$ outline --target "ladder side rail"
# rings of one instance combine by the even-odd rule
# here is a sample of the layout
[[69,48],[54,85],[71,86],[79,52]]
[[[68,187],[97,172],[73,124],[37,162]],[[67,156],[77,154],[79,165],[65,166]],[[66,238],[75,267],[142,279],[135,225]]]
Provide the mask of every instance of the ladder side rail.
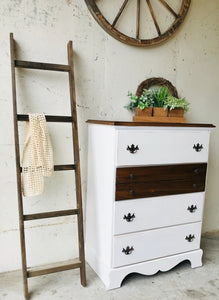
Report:
[[27,270],[26,253],[25,240],[24,223],[23,218],[23,203],[21,185],[20,161],[19,136],[18,132],[17,113],[16,89],[15,68],[15,42],[13,38],[13,34],[11,32],[10,35],[10,44],[11,66],[12,89],[13,109],[13,114],[14,132],[15,150],[16,164],[17,186],[18,203],[19,219],[20,238],[21,250],[22,265],[23,283],[24,295],[27,300],[28,298],[28,293]]
[[73,54],[73,50],[72,41],[69,41],[67,46],[68,58],[68,63],[70,67],[69,76],[70,99],[71,105],[71,114],[73,118],[72,128],[73,142],[74,162],[76,166],[75,175],[76,192],[77,206],[79,210],[79,214],[77,219],[78,221],[78,226],[79,248],[79,256],[81,263],[80,272],[81,278],[81,282],[82,286],[86,286],[86,276],[85,263],[84,244],[83,221],[82,197],[81,184],[80,160],[79,153],[79,142],[78,135],[77,114],[76,101],[75,84],[74,73]]

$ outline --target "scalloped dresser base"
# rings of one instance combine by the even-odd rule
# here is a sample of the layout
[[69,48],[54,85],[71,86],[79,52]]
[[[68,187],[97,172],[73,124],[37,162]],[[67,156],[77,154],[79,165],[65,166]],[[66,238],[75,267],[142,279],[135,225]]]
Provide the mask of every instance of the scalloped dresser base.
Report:
[[101,279],[105,285],[107,290],[118,288],[121,286],[123,280],[128,274],[133,273],[138,273],[144,275],[151,275],[155,274],[159,271],[165,272],[171,269],[176,266],[183,261],[189,260],[192,268],[194,268],[202,266],[202,257],[203,251],[200,249],[193,251],[171,256],[152,260],[136,264],[126,266],[112,269],[107,267],[101,262],[97,260],[94,256],[92,256],[90,251],[87,251],[86,256],[87,261],[89,264]]

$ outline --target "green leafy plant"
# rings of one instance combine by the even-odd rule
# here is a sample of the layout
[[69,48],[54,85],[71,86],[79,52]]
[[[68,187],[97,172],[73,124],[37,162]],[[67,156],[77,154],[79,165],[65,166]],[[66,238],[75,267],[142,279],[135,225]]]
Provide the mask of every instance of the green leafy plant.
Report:
[[168,109],[167,108],[170,110],[177,108],[182,108],[186,113],[189,109],[189,102],[186,101],[185,98],[180,99],[173,97],[175,96],[169,95],[164,101],[164,109]]
[[164,102],[170,94],[169,95],[169,90],[165,87],[161,87],[161,88],[153,90],[152,91],[152,95],[154,102],[154,107],[164,107]]
[[132,110],[137,107],[138,108],[142,110],[145,108],[147,108],[153,106],[154,103],[153,96],[152,92],[150,90],[144,89],[142,95],[139,97],[135,95],[128,91],[128,96],[130,99],[131,100],[129,104],[126,106],[124,107],[130,110]]
[[182,108],[186,113],[189,109],[189,103],[184,99],[186,98],[179,99],[171,95],[170,94],[168,88],[164,87],[160,87],[162,88],[152,89],[150,90],[144,89],[142,95],[139,97],[133,94],[129,91],[127,96],[131,99],[130,103],[124,107],[130,110],[134,110],[136,107],[142,110],[145,108],[152,107],[164,107],[164,109],[173,110],[171,109],[178,108]]
[[127,95],[130,99],[131,100],[129,104],[126,106],[124,107],[130,110],[134,110],[134,107],[135,109],[138,105],[139,99],[139,97],[133,94],[132,94],[129,90]]

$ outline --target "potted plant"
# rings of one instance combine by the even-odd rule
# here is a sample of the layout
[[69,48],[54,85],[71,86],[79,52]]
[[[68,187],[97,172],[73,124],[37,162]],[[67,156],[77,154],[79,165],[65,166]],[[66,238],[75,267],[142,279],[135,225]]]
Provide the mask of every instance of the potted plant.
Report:
[[[186,118],[183,118],[184,111],[188,111],[188,107],[189,103],[184,99],[186,98],[179,99],[170,94],[169,88],[163,86],[159,88],[149,89],[143,89],[142,94],[135,95],[128,91],[128,95],[131,100],[129,104],[125,107],[131,110],[135,110],[135,115],[133,118],[134,121],[161,122],[175,122],[184,123]],[[172,119],[168,118],[172,116]]]
[[164,101],[164,109],[168,111],[168,116],[171,117],[183,117],[185,111],[186,113],[189,109],[189,103],[184,99],[186,98],[179,99],[173,96],[169,95]]
[[130,110],[134,110],[135,108],[135,115],[138,116],[152,116],[152,110],[154,101],[153,100],[153,96],[151,92],[151,91],[144,89],[142,95],[139,97],[135,95],[134,95],[130,92],[128,92],[128,98],[129,96],[131,100],[129,104],[130,105],[125,106],[126,108]]
[[165,87],[161,87],[161,88],[153,90],[152,91],[153,99],[154,101],[153,116],[158,117],[167,117],[167,110],[164,109],[164,105],[165,101],[169,95],[169,90]]

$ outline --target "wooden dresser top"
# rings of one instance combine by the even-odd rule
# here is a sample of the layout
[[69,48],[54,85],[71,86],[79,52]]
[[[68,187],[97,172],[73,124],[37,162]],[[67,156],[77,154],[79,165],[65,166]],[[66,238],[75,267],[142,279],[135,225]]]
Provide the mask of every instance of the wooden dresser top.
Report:
[[87,123],[94,124],[104,125],[119,126],[134,126],[132,127],[141,126],[147,126],[174,127],[208,127],[213,128],[216,127],[212,124],[191,123],[161,123],[155,122],[157,123],[147,122],[141,122],[123,121],[116,121],[98,120],[87,120]]

